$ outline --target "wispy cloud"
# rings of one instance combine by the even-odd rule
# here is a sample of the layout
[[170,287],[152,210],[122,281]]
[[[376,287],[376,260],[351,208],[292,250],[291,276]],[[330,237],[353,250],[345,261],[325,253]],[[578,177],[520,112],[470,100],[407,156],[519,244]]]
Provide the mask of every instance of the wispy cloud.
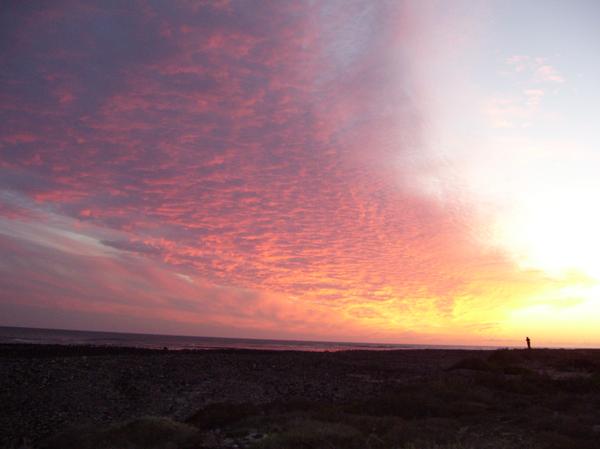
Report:
[[514,55],[507,58],[505,62],[509,69],[517,73],[531,78],[532,81],[544,83],[562,83],[566,81],[560,73],[558,69],[549,63],[547,58],[541,57],[535,57],[524,55]]
[[510,78],[510,85],[502,91],[495,92],[487,100],[483,108],[483,112],[488,118],[491,126],[495,128],[524,128],[528,127],[541,118],[546,118],[551,115],[543,107],[544,100],[548,94],[552,95],[557,91],[550,86],[561,83],[565,81],[556,68],[549,64],[546,58],[521,55],[507,57],[499,73]]

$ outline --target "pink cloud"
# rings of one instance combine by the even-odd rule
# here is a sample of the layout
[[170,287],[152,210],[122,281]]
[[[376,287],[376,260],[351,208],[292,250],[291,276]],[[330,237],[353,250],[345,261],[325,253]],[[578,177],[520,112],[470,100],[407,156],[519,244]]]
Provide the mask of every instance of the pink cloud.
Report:
[[539,80],[547,82],[562,83],[566,80],[558,73],[557,69],[550,65],[546,64],[538,67],[535,73],[536,76]]
[[547,58],[539,57],[534,57],[523,55],[516,55],[506,58],[505,63],[515,72],[527,76],[532,81],[546,83],[561,83],[566,82],[564,78],[559,72],[557,68],[548,63]]
[[[332,23],[327,4],[291,3],[161,3],[120,10],[101,3],[65,8],[58,4],[42,8],[43,12],[17,14],[14,30],[15,54],[25,55],[9,69],[0,112],[6,119],[0,127],[0,188],[20,197],[26,209],[45,212],[44,218],[30,221],[10,208],[0,209],[3,218],[2,251],[13,263],[0,267],[1,302],[103,315],[143,317],[151,328],[168,319],[186,328],[253,335],[308,336],[396,335],[412,331],[408,318],[395,325],[401,316],[427,319],[451,319],[456,299],[492,291],[508,278],[528,287],[539,281],[538,274],[522,274],[505,255],[490,254],[473,239],[473,230],[483,225],[457,201],[446,204],[417,192],[411,157],[421,151],[427,111],[419,103],[420,93],[411,80],[410,60],[397,61],[405,47],[419,48],[422,32],[411,21],[410,10],[390,4],[356,4],[337,10]],[[496,102],[496,115],[521,113],[513,104]],[[38,226],[39,235],[16,235],[26,224]],[[539,91],[524,93],[531,103],[541,98]]]

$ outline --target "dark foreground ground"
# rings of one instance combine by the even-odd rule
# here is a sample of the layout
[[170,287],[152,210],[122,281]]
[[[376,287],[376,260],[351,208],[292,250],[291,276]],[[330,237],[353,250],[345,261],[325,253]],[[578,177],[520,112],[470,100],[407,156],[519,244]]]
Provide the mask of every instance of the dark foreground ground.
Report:
[[360,351],[325,353],[252,351],[208,351],[190,352],[108,348],[27,345],[0,345],[0,448],[94,449],[179,448],[335,449],[340,448],[453,449],[600,448],[600,350],[506,350],[492,351],[426,350],[378,352]]

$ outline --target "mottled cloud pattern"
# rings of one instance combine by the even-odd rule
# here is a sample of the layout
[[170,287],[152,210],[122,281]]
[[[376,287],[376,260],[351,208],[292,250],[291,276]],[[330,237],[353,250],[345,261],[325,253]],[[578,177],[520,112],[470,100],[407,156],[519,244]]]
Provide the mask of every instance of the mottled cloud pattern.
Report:
[[[412,74],[424,32],[414,25],[411,8],[397,2],[77,2],[27,3],[14,1],[3,6],[1,16],[0,225],[0,303],[8,324],[46,324],[32,310],[46,310],[51,324],[69,327],[110,327],[111,315],[117,328],[138,330],[223,335],[423,341],[442,338],[463,342],[498,326],[502,308],[540,287],[540,273],[519,271],[503,254],[482,244],[486,224],[460,195],[430,195],[415,187],[425,172],[430,176],[437,162],[428,159],[426,142],[427,112]],[[539,75],[558,82],[557,75],[541,66]]]

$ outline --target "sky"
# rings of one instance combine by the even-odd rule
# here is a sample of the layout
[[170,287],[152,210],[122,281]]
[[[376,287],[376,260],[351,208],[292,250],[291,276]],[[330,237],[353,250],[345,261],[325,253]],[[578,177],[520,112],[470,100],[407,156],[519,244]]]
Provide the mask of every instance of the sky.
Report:
[[529,335],[535,344],[549,346],[600,346],[600,209],[600,144],[597,121],[600,98],[600,4],[594,1],[293,1],[86,1],[25,2],[5,1],[0,11],[0,325],[215,336],[429,344],[518,345]]

